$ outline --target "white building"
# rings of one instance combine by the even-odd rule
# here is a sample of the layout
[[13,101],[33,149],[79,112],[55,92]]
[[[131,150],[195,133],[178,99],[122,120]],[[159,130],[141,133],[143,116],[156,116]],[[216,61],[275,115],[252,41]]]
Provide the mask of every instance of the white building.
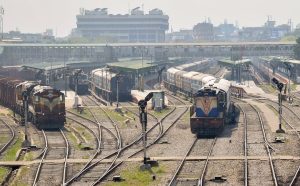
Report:
[[121,15],[120,14],[116,15],[108,14],[107,10],[106,8],[100,9],[98,8],[94,10],[85,10],[81,9],[80,14],[81,15],[77,15],[77,30],[81,35],[82,37],[93,38],[111,38],[115,39],[119,42],[165,42],[165,32],[169,29],[168,16],[164,15],[162,11],[158,9],[154,9],[150,11],[146,14],[137,7],[131,11],[131,14]]

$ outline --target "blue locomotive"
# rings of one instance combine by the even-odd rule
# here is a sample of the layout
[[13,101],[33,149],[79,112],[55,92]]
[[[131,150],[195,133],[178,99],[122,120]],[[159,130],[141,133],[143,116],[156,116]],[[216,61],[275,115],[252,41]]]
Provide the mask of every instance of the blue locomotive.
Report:
[[232,110],[233,108],[230,99],[230,91],[231,83],[224,79],[212,79],[194,94],[194,104],[191,108],[191,112],[190,123],[192,133],[197,134],[198,137],[215,136],[221,132],[225,124],[231,119],[232,115]]

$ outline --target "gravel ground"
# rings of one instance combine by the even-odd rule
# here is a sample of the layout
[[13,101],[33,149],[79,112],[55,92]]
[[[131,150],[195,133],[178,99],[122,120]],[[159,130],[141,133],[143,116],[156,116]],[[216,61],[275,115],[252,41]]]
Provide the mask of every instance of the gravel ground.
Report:
[[[296,156],[300,156],[300,150],[299,152],[300,146],[299,138],[294,131],[286,131],[286,133],[285,134],[281,134],[273,133],[269,132],[268,125],[265,125],[266,130],[267,132],[267,136],[268,140],[271,144],[275,151],[273,151],[273,155],[281,155]],[[289,123],[291,123],[293,125],[297,125],[300,121],[292,114],[287,110],[285,109],[283,109],[283,116],[287,118]],[[284,137],[285,141],[285,143],[275,143],[275,138],[279,136],[280,137]],[[272,102],[263,100],[265,101],[263,102],[276,106],[276,104]],[[288,127],[287,125],[288,130],[292,130]]]
[[[165,136],[158,141],[155,145],[151,146],[148,150],[148,154],[150,157],[161,156],[166,156],[166,157],[170,156],[172,157],[177,156],[181,157],[182,156],[186,153],[187,149],[193,141],[194,135],[192,135],[189,129],[189,123],[183,118],[177,122],[166,134]],[[184,108],[178,108],[178,109],[165,119],[162,124],[164,128],[164,130],[179,117],[179,115],[183,113],[184,112]],[[136,156],[141,156],[142,154],[141,153]]]
[[[283,160],[275,160],[274,162],[273,160],[275,167],[275,171],[277,176],[277,180],[279,185],[289,185],[293,178],[295,173],[298,168],[300,164],[300,161],[298,160],[291,161]],[[300,182],[297,182],[295,185],[299,184]]]
[[253,160],[249,160],[248,163],[248,181],[249,185],[261,185],[266,186],[268,185],[273,186],[274,184],[273,179],[272,181],[272,176],[269,163],[268,160],[264,161]]
[[243,180],[244,176],[244,172],[243,161],[221,161],[217,160],[219,161],[209,161],[204,183],[206,185],[216,185],[216,182],[213,181],[216,176],[226,179],[226,181],[222,183],[218,183],[218,185],[244,185],[244,181]]
[[227,125],[225,126],[223,131],[220,136],[219,136],[213,149],[212,156],[233,156],[244,155],[244,145],[243,141],[244,133],[244,123],[242,123],[241,117],[236,119],[240,120],[237,124],[233,125]]

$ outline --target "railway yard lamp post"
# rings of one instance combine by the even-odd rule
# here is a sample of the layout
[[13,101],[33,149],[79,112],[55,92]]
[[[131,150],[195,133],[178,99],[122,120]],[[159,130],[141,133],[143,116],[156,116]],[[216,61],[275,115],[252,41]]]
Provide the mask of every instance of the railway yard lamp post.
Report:
[[282,83],[275,78],[274,78],[271,80],[275,83],[273,84],[276,84],[279,91],[278,101],[279,113],[279,129],[275,131],[277,132],[275,133],[285,133],[285,132],[282,128],[282,90],[284,86],[283,83]]
[[65,97],[67,97],[67,83],[66,70],[67,72],[66,65],[66,50],[69,48],[67,47],[65,48],[64,49],[64,76],[63,74],[64,78],[65,82],[64,81],[65,85],[64,84],[65,87]]
[[291,79],[291,71],[293,67],[293,65],[286,62],[283,63],[286,65],[288,72],[288,97],[289,103],[292,103],[291,94],[291,81],[290,83]]
[[78,78],[79,74],[83,71],[80,69],[76,69],[75,74],[75,106],[78,110],[78,92],[77,94],[78,90]]
[[30,145],[30,141],[28,139],[27,125],[28,119],[28,92],[26,91],[25,90],[22,94],[23,99],[24,113],[24,119],[25,135],[25,139],[22,145],[24,147],[29,147]]
[[116,90],[116,95],[117,93],[116,98],[117,104],[116,105],[118,110],[119,106],[119,89],[120,77],[121,79],[120,74],[117,74],[116,79],[117,84],[115,85],[117,85]]
[[147,112],[145,111],[147,106],[147,102],[153,97],[153,93],[151,91],[145,98],[144,100],[140,100],[138,103],[140,115],[140,122],[142,126],[143,145],[144,158],[143,159],[143,165],[141,167],[142,170],[148,169],[150,168],[150,164],[148,164],[149,157],[148,159],[146,154],[147,138],[146,134],[147,128]]

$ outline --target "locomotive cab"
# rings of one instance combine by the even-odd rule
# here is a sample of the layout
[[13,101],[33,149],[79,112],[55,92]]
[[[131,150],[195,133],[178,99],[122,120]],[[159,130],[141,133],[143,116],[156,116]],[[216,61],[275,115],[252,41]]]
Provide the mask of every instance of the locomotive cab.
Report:
[[226,99],[227,97],[226,93],[222,91],[219,91],[218,95],[217,96],[217,100],[218,104],[217,109],[218,107],[218,111],[222,112],[226,109],[227,101]]

